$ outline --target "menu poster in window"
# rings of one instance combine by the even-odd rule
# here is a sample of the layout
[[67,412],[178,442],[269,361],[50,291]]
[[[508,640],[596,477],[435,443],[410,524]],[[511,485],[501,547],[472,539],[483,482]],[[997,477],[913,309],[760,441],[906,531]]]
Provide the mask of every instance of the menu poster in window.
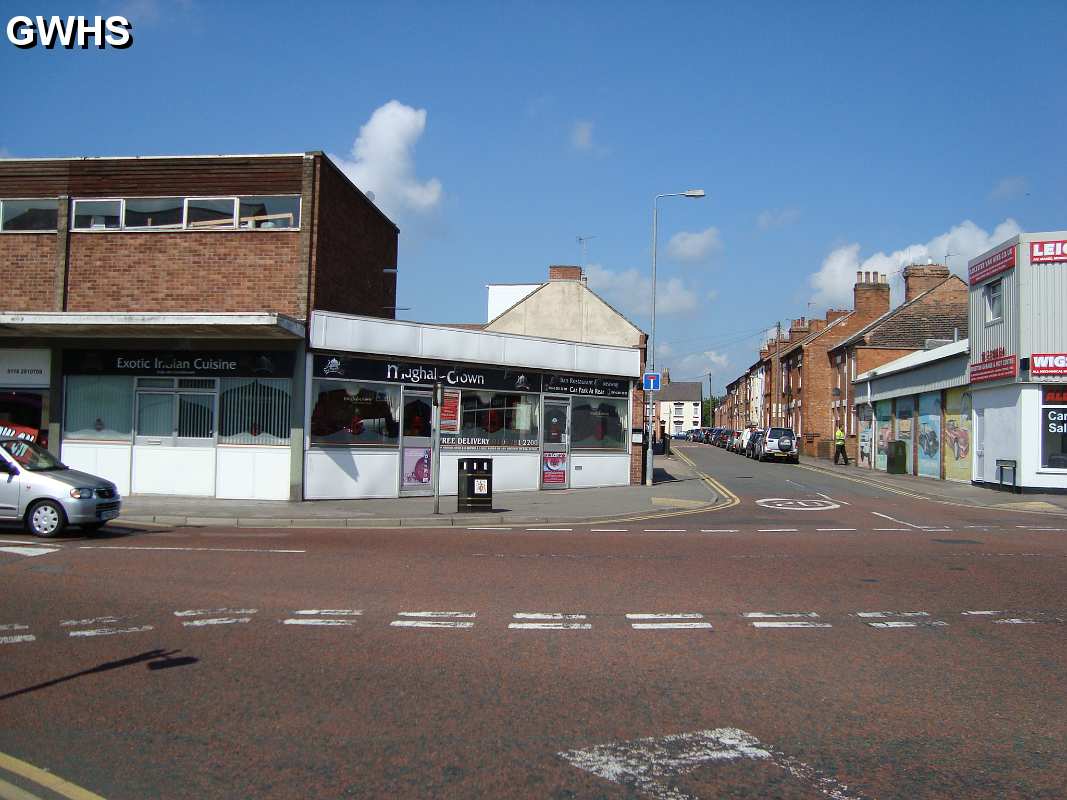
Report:
[[460,391],[453,389],[444,389],[440,411],[440,431],[443,433],[458,433],[460,418],[459,412],[460,408]]
[[431,463],[431,448],[404,448],[403,465],[403,486],[407,488],[425,486],[431,483],[432,470]]
[[566,486],[569,454],[565,452],[544,452],[543,456],[542,469],[542,486]]

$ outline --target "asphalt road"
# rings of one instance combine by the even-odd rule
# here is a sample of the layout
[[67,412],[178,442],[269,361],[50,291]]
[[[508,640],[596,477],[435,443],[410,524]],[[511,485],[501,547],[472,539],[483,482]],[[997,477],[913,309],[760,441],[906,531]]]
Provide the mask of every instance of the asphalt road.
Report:
[[0,603],[0,798],[139,798],[702,798],[1061,798],[1067,795],[1067,681],[1066,518],[938,504],[801,467],[753,462],[710,447],[692,446],[682,452],[738,496],[738,505],[716,512],[590,527],[475,530],[153,530],[62,541],[44,551],[13,531],[1,532]]

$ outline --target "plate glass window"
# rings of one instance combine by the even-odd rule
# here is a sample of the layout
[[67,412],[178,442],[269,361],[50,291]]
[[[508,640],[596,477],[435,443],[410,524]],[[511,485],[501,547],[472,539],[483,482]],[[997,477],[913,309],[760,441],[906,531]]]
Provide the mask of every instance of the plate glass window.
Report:
[[0,230],[7,231],[53,231],[57,230],[58,212],[58,201],[49,199],[39,200],[6,200],[0,201]]
[[300,196],[254,196],[240,198],[239,211],[239,227],[246,229],[294,229],[300,226]]
[[316,378],[313,382],[312,393],[313,407],[310,423],[310,440],[313,445],[372,445],[397,447],[400,428],[400,386]]
[[999,321],[1002,317],[1002,280],[996,280],[987,284],[984,290],[986,306],[986,322],[991,323]]
[[74,228],[81,230],[94,230],[117,229],[121,228],[121,200],[79,200],[74,202]]
[[488,446],[536,447],[539,428],[539,405],[537,395],[496,392],[477,392],[464,390],[462,394],[459,437],[482,440]]
[[110,440],[129,441],[132,434],[134,388],[134,378],[125,376],[88,376],[72,375],[65,378],[65,395],[66,403],[63,428],[65,438],[73,440]]
[[124,228],[147,228],[151,229],[166,228],[181,228],[183,224],[184,208],[183,198],[173,198],[133,198],[125,200],[124,223]]
[[[575,396],[572,400],[571,409],[572,449],[619,450],[626,450],[626,434],[628,430],[628,411],[629,401],[624,398],[587,397]],[[676,421],[676,425],[680,426],[682,421]]]
[[1041,410],[1041,425],[1042,435],[1041,463],[1043,468],[1054,469],[1067,469],[1067,385],[1043,387],[1043,404]]
[[190,229],[202,230],[231,229],[235,227],[235,220],[236,198],[191,198],[186,201],[186,227]]

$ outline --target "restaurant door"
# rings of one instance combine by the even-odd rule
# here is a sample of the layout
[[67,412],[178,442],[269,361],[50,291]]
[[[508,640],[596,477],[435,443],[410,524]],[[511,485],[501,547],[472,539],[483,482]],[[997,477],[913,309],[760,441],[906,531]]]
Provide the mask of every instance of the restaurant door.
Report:
[[432,425],[433,415],[432,392],[405,389],[403,395],[402,424],[400,495],[406,496],[429,495],[433,493],[433,432]]
[[134,417],[135,424],[132,460],[132,489],[133,493],[199,496],[214,496],[215,484],[218,392],[216,379],[147,377],[138,379]]
[[541,480],[540,484],[542,489],[564,489],[569,487],[570,461],[570,398],[560,399],[546,397],[543,402],[543,408]]

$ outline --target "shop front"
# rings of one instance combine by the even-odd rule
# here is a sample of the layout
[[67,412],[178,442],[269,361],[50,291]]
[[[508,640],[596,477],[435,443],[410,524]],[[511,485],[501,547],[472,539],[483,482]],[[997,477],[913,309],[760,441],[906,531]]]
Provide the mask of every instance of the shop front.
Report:
[[49,443],[51,360],[50,350],[46,348],[20,348],[16,349],[0,349],[0,437],[15,437],[34,441],[47,448]]
[[62,460],[69,465],[114,481],[122,494],[155,494],[246,499],[290,499],[290,438],[295,352],[291,349],[216,349],[207,345],[180,350],[116,349],[63,350]]

